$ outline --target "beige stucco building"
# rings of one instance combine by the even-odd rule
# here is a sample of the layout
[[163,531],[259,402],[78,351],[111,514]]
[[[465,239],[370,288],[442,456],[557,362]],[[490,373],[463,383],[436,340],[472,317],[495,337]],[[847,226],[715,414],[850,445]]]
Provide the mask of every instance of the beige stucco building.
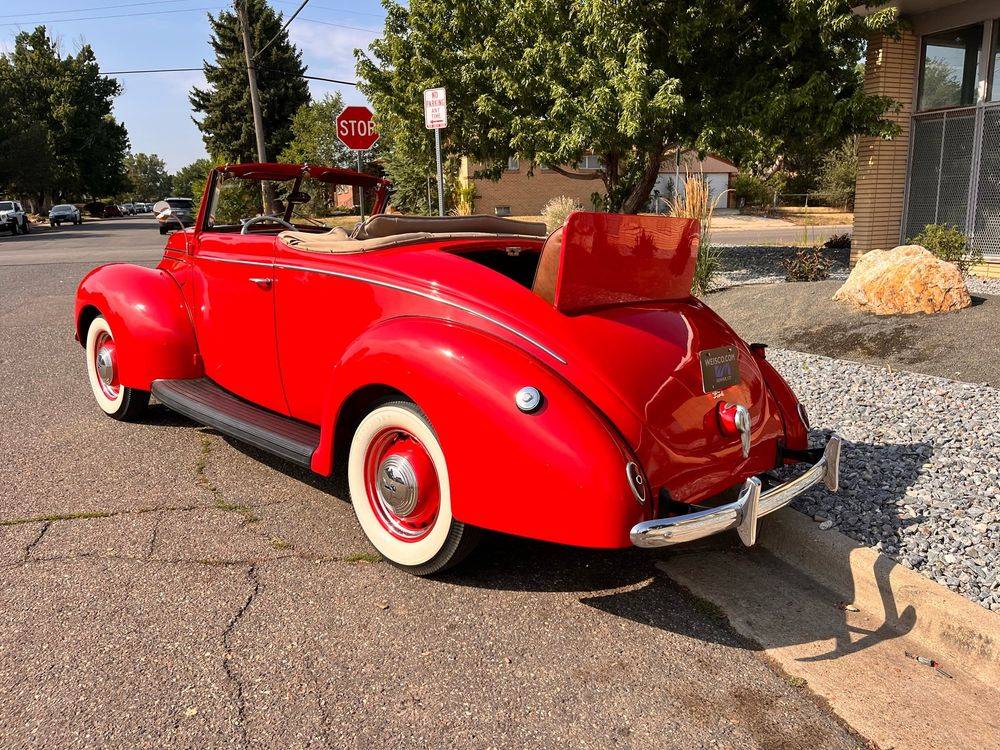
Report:
[[[499,180],[476,178],[476,172],[481,166],[464,159],[461,164],[460,179],[472,182],[476,187],[477,197],[475,203],[475,212],[502,215],[538,215],[548,200],[561,195],[569,196],[585,208],[593,209],[593,193],[604,193],[604,185],[600,179],[575,179],[538,165],[533,166],[525,160],[512,156]],[[659,196],[673,195],[675,177],[679,173],[681,182],[689,173],[703,173],[712,194],[719,197],[719,207],[728,207],[731,193],[727,192],[738,170],[733,164],[717,156],[707,155],[702,161],[692,152],[682,152],[679,166],[674,152],[664,158],[662,168],[652,192],[650,210],[656,210],[655,202]],[[601,167],[597,156],[587,156],[571,170],[580,173],[595,173]]]
[[898,0],[888,4],[898,8],[908,27],[898,38],[878,36],[869,40],[864,86],[869,93],[892,97],[900,108],[890,115],[901,131],[895,139],[862,138],[860,147],[853,245],[855,256],[868,250],[892,247],[919,233],[928,223],[950,224],[963,230],[988,261],[981,272],[1000,277],[1000,0]]

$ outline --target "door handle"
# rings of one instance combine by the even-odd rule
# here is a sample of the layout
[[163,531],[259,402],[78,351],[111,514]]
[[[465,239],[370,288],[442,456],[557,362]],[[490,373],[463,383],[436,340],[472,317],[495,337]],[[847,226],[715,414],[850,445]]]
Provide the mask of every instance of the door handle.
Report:
[[273,279],[265,277],[263,278],[250,278],[249,281],[257,286],[263,290],[271,290],[273,283]]

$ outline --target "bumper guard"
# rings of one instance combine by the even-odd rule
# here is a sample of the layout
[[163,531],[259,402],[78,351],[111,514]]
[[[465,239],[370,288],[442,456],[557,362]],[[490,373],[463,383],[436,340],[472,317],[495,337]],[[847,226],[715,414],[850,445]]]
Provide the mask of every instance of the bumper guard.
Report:
[[728,504],[679,516],[652,520],[637,524],[631,529],[630,536],[633,545],[644,548],[655,548],[687,542],[735,528],[746,546],[755,544],[758,519],[787,505],[797,496],[821,481],[833,493],[839,488],[839,465],[842,439],[833,434],[826,445],[819,460],[800,475],[789,481],[762,492],[762,481],[756,476],[746,480],[736,501]]

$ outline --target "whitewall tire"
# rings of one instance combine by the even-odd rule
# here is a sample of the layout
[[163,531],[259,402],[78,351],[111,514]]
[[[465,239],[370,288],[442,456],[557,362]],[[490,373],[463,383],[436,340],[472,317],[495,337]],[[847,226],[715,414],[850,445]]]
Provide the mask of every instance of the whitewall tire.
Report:
[[102,411],[114,418],[127,421],[135,418],[145,411],[149,400],[149,392],[123,386],[119,379],[119,355],[111,328],[104,317],[96,316],[88,328],[86,340],[86,356],[88,377],[94,397]]
[[352,504],[362,529],[369,540],[382,556],[394,564],[416,575],[431,575],[459,562],[473,549],[480,531],[455,520],[452,515],[448,468],[443,450],[430,423],[417,406],[409,401],[392,401],[378,406],[362,419],[353,436],[348,457],[348,479]]

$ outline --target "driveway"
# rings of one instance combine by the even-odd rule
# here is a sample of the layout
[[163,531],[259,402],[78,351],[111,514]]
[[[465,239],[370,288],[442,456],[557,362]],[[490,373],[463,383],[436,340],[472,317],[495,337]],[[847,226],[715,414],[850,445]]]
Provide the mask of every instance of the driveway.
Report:
[[156,405],[144,424],[121,424],[100,415],[87,386],[81,350],[71,335],[74,284],[100,259],[153,261],[163,243],[149,221],[136,218],[0,240],[0,365],[2,372],[0,448],[0,676],[0,747],[9,748],[273,747],[640,748],[856,748],[863,744],[803,687],[776,672],[708,606],[692,599],[653,565],[661,556],[636,551],[590,552],[493,535],[460,571],[431,580],[413,578],[378,560],[358,529],[341,487],[203,429]]

